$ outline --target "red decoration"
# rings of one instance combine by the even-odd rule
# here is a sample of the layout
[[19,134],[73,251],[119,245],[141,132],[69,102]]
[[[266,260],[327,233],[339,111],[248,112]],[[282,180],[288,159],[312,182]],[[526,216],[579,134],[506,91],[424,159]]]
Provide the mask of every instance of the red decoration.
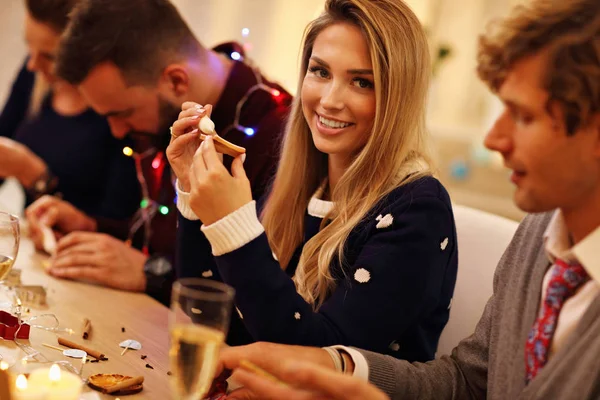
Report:
[[231,371],[225,369],[222,374],[218,377],[213,382],[212,386],[207,396],[208,400],[225,400],[227,397],[228,382],[225,380],[227,375],[231,375]]
[[29,339],[30,326],[24,323],[22,324],[19,330],[18,318],[4,311],[0,311],[0,337],[6,340],[15,340],[15,333],[17,338],[22,339]]
[[164,152],[158,152],[153,159],[152,164],[153,171],[153,175],[152,179],[150,183],[150,194],[151,198],[156,199],[158,198],[160,192],[162,179],[163,174],[166,163],[164,161]]

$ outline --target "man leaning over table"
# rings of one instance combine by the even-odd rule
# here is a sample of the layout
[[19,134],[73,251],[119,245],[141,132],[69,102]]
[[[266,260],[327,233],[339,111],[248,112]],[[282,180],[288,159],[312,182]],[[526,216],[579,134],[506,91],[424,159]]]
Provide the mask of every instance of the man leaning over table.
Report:
[[[531,213],[521,224],[498,266],[494,280],[494,292],[473,335],[463,340],[450,355],[428,363],[412,363],[360,350],[342,347],[323,349],[295,347],[263,343],[222,350],[220,368],[236,369],[242,359],[250,360],[290,384],[285,387],[242,370],[236,371],[237,379],[245,388],[231,395],[227,399],[384,399],[541,399],[599,399],[600,394],[600,3],[596,0],[535,0],[517,8],[479,41],[478,74],[504,102],[505,109],[485,139],[485,146],[502,154],[516,188],[514,200],[521,209]],[[347,377],[330,371],[345,364]]]
[[[275,167],[278,141],[292,97],[282,88],[265,80],[259,72],[237,59],[244,56],[242,48],[235,44],[225,44],[211,50],[199,43],[174,6],[168,0],[80,0],[72,13],[70,23],[60,45],[57,63],[57,73],[61,78],[78,87],[86,101],[100,114],[107,117],[113,134],[117,139],[129,136],[135,141],[135,148],[126,150],[140,158],[141,171],[147,184],[138,219],[133,221],[128,232],[113,232],[109,222],[95,220],[69,204],[53,197],[44,197],[30,207],[26,214],[32,226],[37,247],[42,247],[42,239],[37,228],[40,221],[51,226],[60,238],[49,272],[58,278],[79,279],[125,290],[143,291],[164,302],[168,301],[173,275],[177,216],[171,168],[164,153],[170,139],[169,126],[177,117],[185,101],[215,105],[211,115],[218,133],[230,141],[247,149],[248,157],[245,163],[254,196],[261,197]],[[192,155],[199,146],[198,135],[186,135],[187,149]],[[212,110],[199,108],[193,117],[198,121]],[[265,83],[269,90],[256,90],[259,82]],[[133,240],[133,248],[121,239]],[[139,225],[136,233],[135,221],[148,223]],[[144,220],[142,211],[146,211],[150,216]],[[98,232],[111,232],[112,236]],[[228,167],[232,161],[226,158]]]

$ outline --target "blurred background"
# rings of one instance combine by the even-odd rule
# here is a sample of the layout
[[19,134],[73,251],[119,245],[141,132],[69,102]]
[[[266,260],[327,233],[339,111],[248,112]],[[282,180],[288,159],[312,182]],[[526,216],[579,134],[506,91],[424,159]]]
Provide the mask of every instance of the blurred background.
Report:
[[[486,132],[503,107],[475,76],[477,37],[493,19],[505,15],[511,7],[524,0],[405,0],[413,9],[422,22],[429,36],[434,68],[427,110],[428,127],[433,138],[433,147],[438,175],[450,192],[454,202],[481,209],[517,220],[524,216],[512,203],[513,190],[508,171],[503,168],[501,159],[484,148],[482,142]],[[303,30],[307,23],[321,12],[325,0],[172,0],[203,43],[210,47],[222,42],[234,40],[244,44],[247,56],[262,69],[268,77],[278,81],[292,93],[296,93],[299,50]],[[0,0],[2,11],[0,16],[0,54],[4,54],[0,69],[0,104],[4,104],[12,81],[26,54],[22,30],[24,12],[22,0]]]

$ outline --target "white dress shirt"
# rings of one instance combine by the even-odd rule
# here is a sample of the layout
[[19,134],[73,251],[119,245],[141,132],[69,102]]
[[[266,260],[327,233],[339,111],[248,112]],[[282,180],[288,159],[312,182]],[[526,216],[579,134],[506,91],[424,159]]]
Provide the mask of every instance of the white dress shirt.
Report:
[[[580,287],[574,295],[566,300],[560,312],[548,357],[560,349],[579,321],[591,303],[600,293],[600,227],[588,235],[577,245],[573,246],[561,211],[556,211],[544,235],[545,247],[549,258],[552,263],[558,258],[568,262],[579,262],[590,276],[590,280]],[[551,268],[544,277],[540,304],[544,300],[551,275]]]

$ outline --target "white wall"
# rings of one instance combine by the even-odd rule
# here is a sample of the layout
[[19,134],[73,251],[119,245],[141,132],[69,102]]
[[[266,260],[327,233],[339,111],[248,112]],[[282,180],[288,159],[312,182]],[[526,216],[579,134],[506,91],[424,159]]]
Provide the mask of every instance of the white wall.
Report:
[[0,105],[3,105],[6,97],[10,89],[12,81],[26,54],[22,29],[24,15],[23,0],[0,0],[0,53],[1,57],[0,68]]
[[[268,77],[279,82],[290,91],[295,92],[298,79],[297,71],[300,45],[303,31],[308,22],[318,15],[323,8],[324,0],[172,0],[178,7],[180,11],[199,39],[207,46],[213,46],[219,43],[232,40],[251,43],[250,56]],[[246,38],[242,37],[242,28],[250,28],[250,35]]]

